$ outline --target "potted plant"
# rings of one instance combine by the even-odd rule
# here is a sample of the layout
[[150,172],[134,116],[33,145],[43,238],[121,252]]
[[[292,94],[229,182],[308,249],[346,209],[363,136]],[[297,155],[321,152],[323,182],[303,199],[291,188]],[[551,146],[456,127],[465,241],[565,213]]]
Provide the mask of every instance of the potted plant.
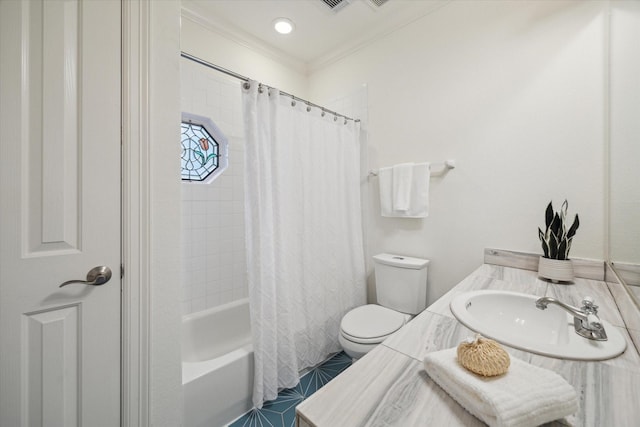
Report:
[[547,207],[545,213],[546,230],[543,232],[539,227],[538,229],[544,255],[540,257],[538,270],[539,276],[552,280],[554,282],[569,282],[573,280],[574,276],[572,263],[569,257],[569,253],[573,239],[579,226],[579,218],[577,213],[571,226],[567,228],[566,224],[568,204],[567,200],[565,200],[559,212],[555,212],[551,201]]

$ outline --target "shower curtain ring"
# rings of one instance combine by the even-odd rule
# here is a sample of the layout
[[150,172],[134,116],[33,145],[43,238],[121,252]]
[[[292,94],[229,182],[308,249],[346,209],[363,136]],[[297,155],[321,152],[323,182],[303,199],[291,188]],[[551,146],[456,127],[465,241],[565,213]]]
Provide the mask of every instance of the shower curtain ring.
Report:
[[337,121],[337,117],[338,119],[337,115],[334,115],[334,121]]
[[245,90],[249,90],[250,88],[251,87],[249,82],[244,82],[243,87]]
[[292,107],[295,107],[296,103],[295,99],[292,99],[291,104]]
[[309,112],[311,111],[311,107],[309,103],[307,103],[306,111]]

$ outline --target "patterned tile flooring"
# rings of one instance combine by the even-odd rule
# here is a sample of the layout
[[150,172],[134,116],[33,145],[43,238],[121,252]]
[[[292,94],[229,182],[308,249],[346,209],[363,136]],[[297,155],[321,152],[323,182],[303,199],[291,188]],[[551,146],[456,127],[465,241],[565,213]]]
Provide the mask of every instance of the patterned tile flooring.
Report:
[[334,378],[351,365],[351,358],[342,351],[319,366],[313,369],[302,377],[299,384],[293,388],[282,390],[275,400],[264,403],[263,408],[251,410],[229,425],[229,427],[295,427],[295,408],[300,403]]

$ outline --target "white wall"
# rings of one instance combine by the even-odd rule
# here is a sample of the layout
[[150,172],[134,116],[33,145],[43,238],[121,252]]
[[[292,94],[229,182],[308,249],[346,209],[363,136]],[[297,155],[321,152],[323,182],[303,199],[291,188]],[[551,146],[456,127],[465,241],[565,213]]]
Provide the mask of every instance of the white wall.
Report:
[[310,98],[322,102],[367,82],[369,107],[369,167],[374,168],[410,161],[440,161],[455,157],[458,167],[443,177],[431,180],[430,216],[423,220],[382,218],[379,214],[378,185],[374,178],[369,185],[371,205],[365,207],[369,220],[369,253],[386,251],[431,259],[429,300],[433,301],[482,263],[484,247],[540,252],[536,228],[544,223],[544,208],[550,199],[558,206],[567,197],[571,213],[579,212],[582,224],[575,239],[571,256],[603,259],[604,201],[604,29],[605,3],[596,1],[513,2],[495,1],[470,2],[457,0],[346,58],[310,75]]

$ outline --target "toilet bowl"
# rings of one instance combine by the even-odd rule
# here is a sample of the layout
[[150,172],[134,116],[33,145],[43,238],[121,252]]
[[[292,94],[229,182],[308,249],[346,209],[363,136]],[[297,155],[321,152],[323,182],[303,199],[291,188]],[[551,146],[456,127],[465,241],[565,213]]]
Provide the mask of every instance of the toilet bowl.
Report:
[[359,359],[407,323],[412,317],[411,315],[399,312],[374,304],[367,305],[358,307],[350,311],[342,318],[339,339],[339,341],[342,347],[347,354],[354,359]]
[[427,272],[428,260],[384,253],[374,256],[377,299],[379,304],[370,304],[354,308],[343,316],[340,327],[339,342],[346,353],[354,359],[359,359],[397,331],[416,315],[426,308]]

